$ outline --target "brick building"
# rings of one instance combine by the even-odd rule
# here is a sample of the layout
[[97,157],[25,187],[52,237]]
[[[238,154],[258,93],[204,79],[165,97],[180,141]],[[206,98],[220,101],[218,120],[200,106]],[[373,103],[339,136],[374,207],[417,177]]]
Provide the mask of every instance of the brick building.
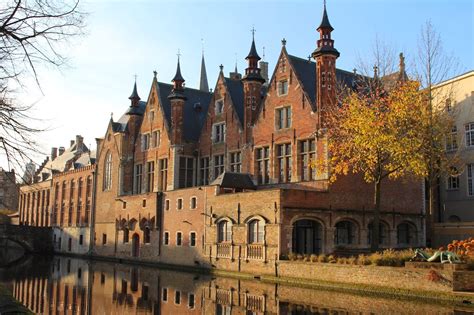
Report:
[[[141,101],[135,83],[128,108],[118,121],[110,120],[104,137],[98,139],[97,170],[97,192],[94,253],[98,255],[179,264],[203,265],[236,270],[251,271],[273,268],[271,262],[291,252],[306,254],[339,251],[354,252],[363,251],[370,247],[373,187],[354,175],[344,177],[330,185],[328,170],[319,172],[310,167],[310,161],[318,157],[327,158],[327,140],[324,136],[324,112],[336,102],[336,89],[340,84],[351,87],[357,79],[357,74],[335,68],[339,54],[331,37],[332,28],[325,8],[319,29],[319,39],[312,55],[315,62],[288,54],[285,39],[271,79],[267,78],[268,63],[261,63],[253,38],[247,60],[248,65],[243,76],[236,70],[226,77],[221,65],[213,93],[209,92],[203,56],[200,89],[185,87],[179,59],[172,85],[159,82],[155,71],[148,99]],[[385,183],[383,188],[380,239],[383,247],[424,246],[424,216],[422,183],[405,180]],[[392,78],[405,78],[404,69],[400,69]]]
[[17,209],[18,197],[18,185],[16,181],[16,175],[14,170],[9,171],[3,170],[5,169],[0,168],[0,210],[8,210],[13,211]]
[[95,153],[90,151],[85,145],[82,137],[78,135],[75,140],[71,140],[70,147],[66,149],[64,147],[52,148],[51,156],[47,157],[34,174],[31,183],[20,186],[19,205],[19,223],[23,225],[40,226],[53,226],[53,239],[56,251],[72,252],[82,254],[89,251],[90,237],[90,227],[92,215],[94,183]]
[[[318,28],[319,38],[312,54],[313,61],[289,55],[285,39],[273,73],[268,79],[268,63],[261,61],[253,37],[244,76],[235,69],[227,78],[221,65],[213,92],[209,92],[203,55],[202,57],[200,89],[185,87],[179,59],[172,85],[158,81],[155,71],[147,99],[141,101],[135,84],[124,114],[116,121],[111,118],[103,137],[97,139],[96,162],[86,147],[80,152],[74,144],[64,154],[43,164],[33,185],[23,186],[20,198],[20,216],[22,224],[55,226],[56,250],[85,253],[84,247],[75,247],[90,230],[92,254],[123,259],[222,268],[236,271],[257,272],[273,270],[275,261],[291,253],[308,254],[330,253],[335,251],[360,252],[369,249],[371,234],[373,188],[356,175],[342,177],[334,183],[329,183],[329,170],[318,171],[309,166],[315,158],[328,159],[327,142],[324,131],[326,109],[336,104],[336,90],[339,86],[354,87],[358,77],[355,73],[337,69],[336,62],[339,54],[331,37],[332,28],[325,7],[322,22]],[[380,236],[382,247],[411,247],[424,245],[425,226],[422,183],[405,179],[383,183]],[[50,196],[43,212],[42,192]],[[392,78],[405,78],[402,67]],[[60,167],[56,167],[59,158],[62,162]],[[75,197],[80,189],[82,197]]]

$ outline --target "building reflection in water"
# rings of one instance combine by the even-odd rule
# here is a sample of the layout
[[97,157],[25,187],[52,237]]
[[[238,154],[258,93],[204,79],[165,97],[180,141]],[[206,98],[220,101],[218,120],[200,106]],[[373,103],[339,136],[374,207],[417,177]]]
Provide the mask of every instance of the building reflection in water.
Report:
[[290,314],[294,315],[307,314],[355,314],[374,313],[379,314],[396,313],[451,314],[455,312],[453,307],[412,302],[360,296],[284,286],[256,281],[227,278],[211,278],[210,276],[103,262],[93,262],[74,258],[56,257],[50,261],[33,261],[34,267],[18,266],[1,277],[8,282],[8,274],[11,278],[13,296],[36,314],[170,314],[174,315],[199,314],[233,315],[240,314]]

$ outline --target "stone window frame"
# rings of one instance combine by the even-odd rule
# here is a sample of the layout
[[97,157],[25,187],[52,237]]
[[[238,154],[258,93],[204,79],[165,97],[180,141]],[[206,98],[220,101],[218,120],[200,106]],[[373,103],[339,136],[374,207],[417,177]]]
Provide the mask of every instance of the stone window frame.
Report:
[[[176,231],[176,246],[182,247],[183,245],[183,232],[181,231]],[[179,241],[180,239],[179,245],[178,242],[178,235],[180,235]]]
[[[247,220],[246,221],[247,244],[252,244],[259,245],[265,244],[266,236],[266,220],[263,218],[259,216],[253,216]],[[252,230],[252,226],[256,223],[257,225],[257,229],[256,233],[252,233],[251,228]],[[253,238],[256,236],[256,239]]]
[[274,123],[275,129],[276,131],[287,130],[291,128],[292,126],[292,117],[293,113],[291,105],[287,104],[282,106],[275,107]]
[[160,146],[161,142],[161,133],[159,129],[155,130],[153,130],[151,134],[151,146],[152,148],[156,148]]
[[[288,95],[289,87],[290,87],[289,80],[286,78],[282,79],[277,82],[277,96],[279,96],[279,97]],[[286,82],[286,86],[285,84]]]
[[466,192],[468,197],[474,197],[474,163],[471,163],[466,165],[466,185],[467,183]]
[[465,133],[466,143],[465,141],[466,148],[474,148],[474,122],[470,122],[466,124],[465,125]]
[[134,165],[134,174],[133,186],[133,190],[135,194],[141,194],[143,190],[143,170],[144,168],[142,163],[139,163]]
[[148,132],[141,135],[141,149],[142,151],[146,151],[150,149],[151,141],[151,133]]
[[[458,191],[460,188],[460,176],[459,174],[457,175],[448,175],[446,178],[446,190],[449,191]],[[457,169],[453,167],[453,172],[457,172]]]
[[106,153],[106,157],[104,161],[104,166],[103,185],[103,191],[110,191],[112,187],[112,171],[113,167],[112,154],[110,150]]
[[225,109],[225,102],[224,98],[222,98],[215,100],[214,107],[215,116],[216,115],[220,115],[224,113]]
[[458,149],[457,132],[457,126],[455,125],[453,125],[450,132],[449,133],[446,137],[446,143],[445,148],[447,152],[452,152]]
[[[196,247],[197,245],[197,232],[195,231],[190,231],[189,234],[189,242],[188,246],[191,247]],[[193,246],[191,241],[192,239],[191,235],[194,234],[194,244]]]
[[[213,173],[213,178],[215,179],[221,174],[224,172],[225,172],[225,154],[214,154],[213,157],[212,161],[213,163],[212,167]],[[222,163],[217,165],[216,163],[216,159],[221,159],[223,160],[218,162],[222,162]]]
[[[229,152],[229,161],[230,171],[236,173],[241,173],[242,171],[242,153],[240,150],[236,150],[236,151]],[[234,159],[238,156],[238,160]]]
[[[223,122],[218,122],[213,124],[211,132],[212,136],[211,135],[212,144],[217,144],[224,143],[226,139],[226,123],[225,121]],[[219,134],[218,132],[219,130]]]
[[[216,238],[216,242],[221,244],[224,243],[232,243],[233,239],[233,222],[228,218],[222,218],[216,222],[216,231],[217,229]],[[221,234],[221,225],[225,223],[225,229]]]
[[[311,161],[316,160],[317,156],[317,144],[316,139],[312,138],[306,139],[299,139],[297,142],[298,166],[300,169],[300,181],[312,181],[316,180],[317,176],[317,170],[310,167]],[[305,178],[305,169],[308,175]],[[310,147],[312,143],[315,147]],[[305,168],[305,163],[307,164]]]
[[[191,196],[190,199],[189,209],[192,210],[198,209],[197,208],[197,203],[198,201],[197,196]],[[194,203],[193,205],[193,201],[194,199]]]
[[181,290],[175,290],[174,303],[176,305],[181,305]]
[[170,244],[170,232],[168,231],[164,231],[163,234],[163,245],[165,246],[169,246]]
[[[192,310],[193,309],[195,309],[196,305],[196,303],[195,294],[190,292],[188,294],[188,308]],[[192,300],[193,302],[192,306],[191,304],[191,300]],[[191,299],[191,295],[193,298]]]
[[[256,165],[255,165],[257,173],[257,180],[258,184],[269,184],[271,176],[271,169],[270,158],[271,154],[269,145],[255,148],[255,161]],[[261,174],[259,173],[261,169]],[[267,153],[267,155],[264,154]]]
[[179,211],[184,209],[184,207],[183,198],[181,197],[179,198],[177,198],[176,201],[176,210],[178,210]]
[[199,157],[199,186],[207,185],[209,184],[210,174],[210,169],[211,171],[210,164],[211,160],[210,156]]
[[[282,143],[276,143],[275,146],[274,157],[276,173],[275,172],[275,177],[277,177],[278,183],[288,183],[292,181],[293,175],[293,143],[289,142]],[[284,148],[285,152],[280,155],[280,148]],[[290,152],[288,155],[287,150],[288,146],[290,148]],[[282,170],[283,166],[283,177],[281,176]]]

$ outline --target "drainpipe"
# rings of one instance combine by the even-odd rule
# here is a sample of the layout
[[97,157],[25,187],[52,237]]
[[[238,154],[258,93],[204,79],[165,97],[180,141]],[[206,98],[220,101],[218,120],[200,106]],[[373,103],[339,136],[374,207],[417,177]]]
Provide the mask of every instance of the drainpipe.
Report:
[[96,203],[97,181],[97,168],[95,165],[93,172],[92,179],[93,177],[92,201],[91,210],[91,217],[89,229],[90,232],[89,247],[88,255],[93,255],[94,248],[95,232],[95,223],[96,207]]

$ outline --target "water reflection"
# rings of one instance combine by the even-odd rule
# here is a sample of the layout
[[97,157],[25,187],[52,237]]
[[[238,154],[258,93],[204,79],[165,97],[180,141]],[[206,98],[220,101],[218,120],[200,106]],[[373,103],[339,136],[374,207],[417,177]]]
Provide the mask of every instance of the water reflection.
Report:
[[229,278],[211,278],[210,276],[104,262],[90,261],[65,257],[54,257],[50,259],[35,257],[31,257],[22,263],[9,268],[1,273],[2,281],[12,289],[14,297],[34,312],[40,314],[215,314],[223,315],[238,314],[373,314],[413,313],[422,314],[455,314],[454,307],[413,302],[393,300],[298,288],[247,280],[241,280]]

